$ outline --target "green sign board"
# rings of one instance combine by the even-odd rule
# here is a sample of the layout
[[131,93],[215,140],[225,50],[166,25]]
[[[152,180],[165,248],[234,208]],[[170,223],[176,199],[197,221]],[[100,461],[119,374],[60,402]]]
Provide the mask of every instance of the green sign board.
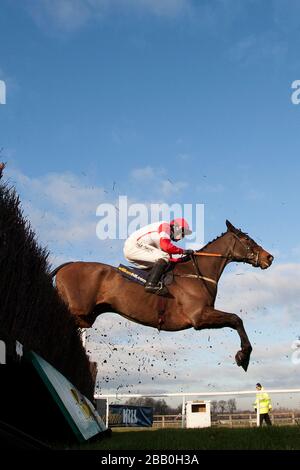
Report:
[[100,433],[107,429],[91,402],[70,382],[56,369],[41,357],[37,354],[31,351],[29,354],[29,358],[35,368],[58,406],[75,434],[79,442],[83,442]]

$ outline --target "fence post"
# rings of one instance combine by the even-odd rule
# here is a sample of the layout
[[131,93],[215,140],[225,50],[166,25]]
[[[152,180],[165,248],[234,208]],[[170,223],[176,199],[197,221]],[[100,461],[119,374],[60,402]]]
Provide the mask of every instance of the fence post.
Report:
[[292,423],[294,426],[295,422],[295,414],[296,413],[292,412]]
[[182,401],[182,426],[180,427],[184,428],[185,426],[185,414],[186,410],[185,401],[185,396],[183,396]]
[[106,426],[108,429],[109,421],[109,400],[107,397],[106,402]]

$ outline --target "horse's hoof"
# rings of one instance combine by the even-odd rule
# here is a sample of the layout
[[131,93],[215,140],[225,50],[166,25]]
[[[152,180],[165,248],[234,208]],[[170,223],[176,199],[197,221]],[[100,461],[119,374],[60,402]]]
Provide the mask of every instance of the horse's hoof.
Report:
[[235,358],[237,365],[242,367],[245,371],[247,371],[249,363],[250,357],[250,355],[246,354],[242,351],[238,351],[235,357]]
[[242,353],[243,355],[242,351],[238,351],[235,356],[235,359],[238,366],[241,366],[242,362]]
[[244,360],[241,365],[245,372],[247,372],[248,367],[249,363],[249,358],[245,360]]

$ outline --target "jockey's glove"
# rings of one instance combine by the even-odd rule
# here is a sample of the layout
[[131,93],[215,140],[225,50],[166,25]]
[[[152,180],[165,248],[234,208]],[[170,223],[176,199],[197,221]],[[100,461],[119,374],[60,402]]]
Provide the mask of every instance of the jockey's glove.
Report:
[[185,249],[183,252],[184,255],[193,255],[194,254],[194,250],[190,249]]

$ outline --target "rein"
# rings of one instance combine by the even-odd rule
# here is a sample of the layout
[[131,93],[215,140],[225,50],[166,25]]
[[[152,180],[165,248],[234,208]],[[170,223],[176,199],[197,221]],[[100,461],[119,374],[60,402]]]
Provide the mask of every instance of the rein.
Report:
[[201,279],[206,280],[215,284],[216,286],[217,284],[217,283],[214,279],[208,278],[205,277],[201,275],[198,264],[197,264],[193,255],[191,255],[191,259],[195,270],[196,272],[196,276],[199,280]]
[[180,277],[191,278],[203,279],[204,280],[212,283],[216,285],[217,285],[217,281],[214,280],[214,279],[206,277],[201,275],[195,274],[179,274],[181,275],[176,274],[176,276]]
[[[246,256],[240,259],[240,261],[245,262],[249,261],[250,258],[247,256],[251,248],[244,243],[236,233],[231,232],[232,234],[238,242],[242,245],[246,252]],[[194,252],[193,256],[199,256],[216,257],[220,257],[232,260],[232,256],[228,256],[217,253],[196,252]],[[257,253],[252,252],[252,259],[256,258],[255,259],[254,264],[255,268],[259,266],[259,251],[255,252]]]
[[193,256],[192,254],[191,256],[191,260],[193,264],[196,274],[192,274],[180,275],[183,277],[196,278],[200,280],[204,280],[212,283],[217,286],[217,281],[211,278],[206,277],[201,275],[198,264],[195,261],[194,255],[195,256],[220,257],[221,258],[231,259],[229,257],[220,253],[214,253],[198,252],[194,252]]
[[194,253],[194,254],[190,256],[192,262],[195,270],[196,274],[184,274],[176,275],[180,277],[192,278],[196,278],[200,280],[204,280],[212,283],[215,285],[217,285],[217,281],[211,278],[206,277],[201,275],[199,268],[196,262],[195,261],[194,255],[205,255],[210,256],[225,257],[227,257],[221,254],[209,253]]
[[[209,253],[199,251],[201,252],[194,252],[190,257],[194,267],[196,274],[180,274],[176,276],[190,278],[195,278],[213,283],[215,285],[217,285],[217,281],[211,278],[206,277],[201,275],[198,265],[195,260],[195,256],[217,257],[222,258],[229,260],[231,260],[234,258],[230,255],[228,256],[220,253]],[[235,239],[234,247],[237,240],[245,249],[247,254],[249,253],[250,249],[236,234],[232,232],[236,240]],[[255,257],[255,262],[254,266],[259,266],[259,252],[253,254]],[[245,262],[249,260],[249,257],[246,256],[239,261]]]
[[228,257],[219,253],[214,253],[198,252],[194,252],[194,255],[197,256],[202,256],[215,257],[219,257],[228,258]]

